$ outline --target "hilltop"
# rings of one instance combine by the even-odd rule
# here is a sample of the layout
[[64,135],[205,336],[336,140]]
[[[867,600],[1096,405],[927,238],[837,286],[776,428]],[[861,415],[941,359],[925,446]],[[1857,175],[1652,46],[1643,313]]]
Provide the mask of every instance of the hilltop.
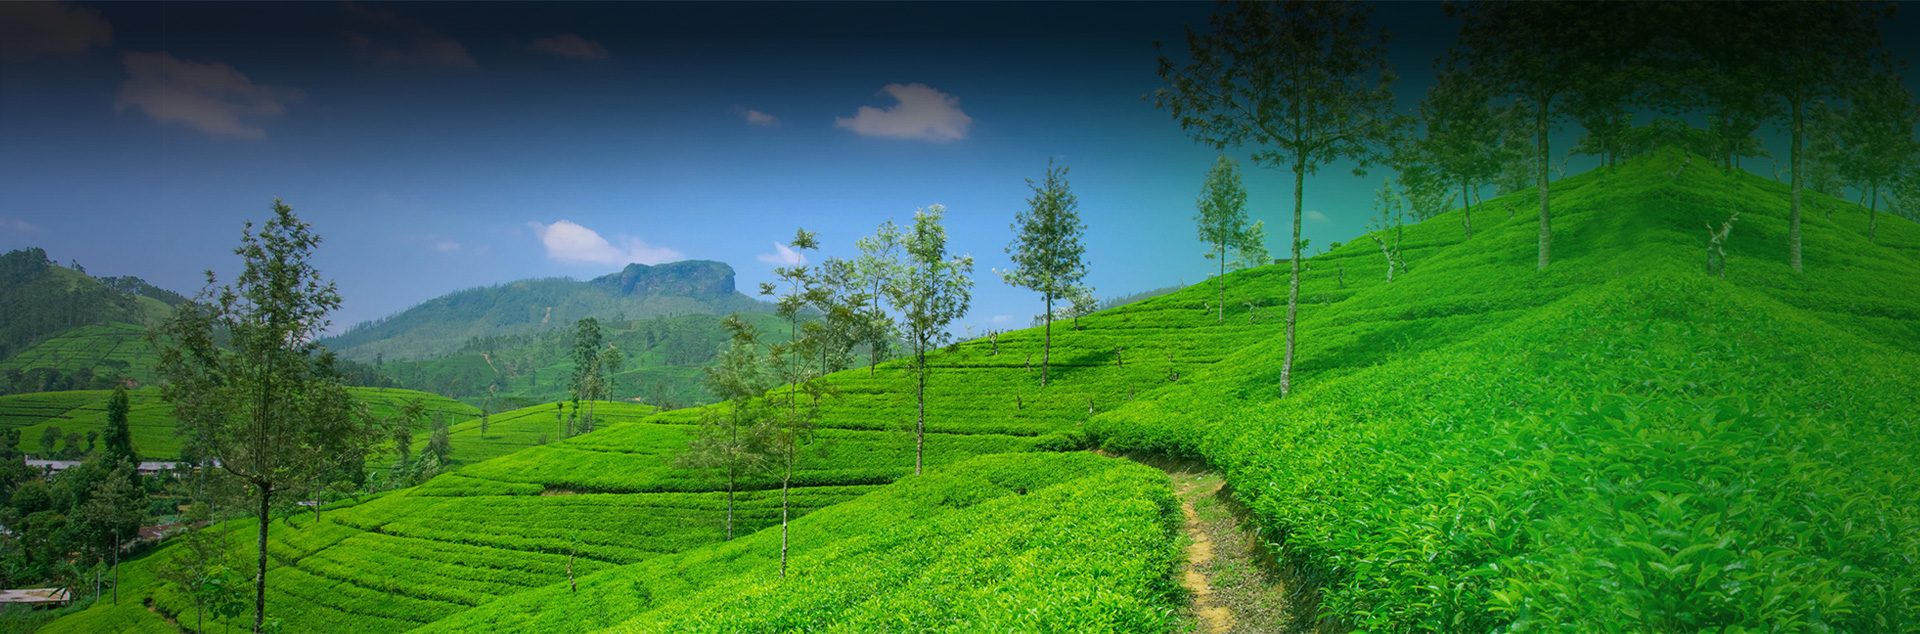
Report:
[[468,342],[494,337],[535,333],[572,326],[577,320],[588,317],[611,322],[680,315],[771,311],[769,306],[734,289],[734,272],[728,264],[711,261],[685,261],[655,266],[632,264],[623,270],[584,282],[566,278],[530,279],[459,291],[431,299],[394,315],[354,325],[341,334],[321,341],[343,357],[363,362],[434,359],[454,355]]
[[[1557,181],[1552,190],[1555,262],[1535,271],[1537,226],[1525,212],[1531,189],[1487,202],[1466,239],[1459,209],[1405,228],[1407,271],[1388,283],[1380,250],[1364,237],[1309,260],[1304,274],[1294,395],[1277,395],[1287,267],[1266,266],[1228,274],[1226,318],[1213,312],[1209,283],[1087,316],[1055,333],[1053,380],[1038,386],[1039,333],[1031,329],[956,345],[930,357],[928,474],[912,477],[912,376],[903,360],[829,375],[841,396],[824,404],[821,433],[797,476],[793,575],[780,580],[769,566],[778,537],[777,481],[755,475],[741,497],[741,540],[724,541],[725,494],[713,476],[671,466],[708,408],[624,417],[586,435],[507,451],[417,486],[273,523],[268,609],[292,630],[581,632],[724,631],[747,623],[756,631],[1180,631],[1169,485],[1162,476],[1078,449],[1196,458],[1217,468],[1299,593],[1295,627],[1387,631],[1513,631],[1548,628],[1906,631],[1920,621],[1913,560],[1920,555],[1920,496],[1911,459],[1920,441],[1920,225],[1883,217],[1877,245],[1864,238],[1865,217],[1845,201],[1807,194],[1839,212],[1804,218],[1805,274],[1786,267],[1786,186],[1665,151]],[[184,619],[192,600],[151,575],[166,548],[126,566],[128,603],[96,606],[52,623],[44,632],[130,632],[167,626],[141,602]],[[1706,226],[1737,212],[1724,279],[1706,275]],[[537,408],[517,417],[544,426]]]

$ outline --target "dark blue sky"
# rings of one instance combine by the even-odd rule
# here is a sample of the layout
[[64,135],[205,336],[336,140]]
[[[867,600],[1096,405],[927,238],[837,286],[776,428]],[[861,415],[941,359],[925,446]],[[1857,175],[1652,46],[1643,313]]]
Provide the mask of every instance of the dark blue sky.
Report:
[[[952,249],[977,257],[974,310],[958,330],[1025,326],[1041,309],[1037,296],[999,282],[1012,221],[1050,157],[1067,165],[1088,228],[1089,283],[1104,297],[1205,279],[1211,269],[1192,227],[1194,201],[1214,152],[1192,142],[1168,116],[1140,98],[1158,87],[1153,41],[1182,54],[1184,25],[1204,26],[1212,3],[169,3],[0,5],[0,82],[0,250],[38,246],[97,275],[134,275],[191,295],[206,268],[230,277],[242,222],[264,220],[272,197],[282,197],[325,238],[318,262],[346,296],[335,329],[462,288],[546,275],[590,278],[635,262],[714,258],[734,265],[743,290],[769,278],[780,247],[798,226],[820,232],[826,255],[851,255],[853,241],[885,220],[907,221],[919,206],[947,205]],[[1453,40],[1456,26],[1435,3],[1385,3],[1375,17],[1391,30],[1403,104],[1409,108],[1432,81],[1429,65]],[[1308,182],[1306,231],[1315,244],[1353,239],[1367,220],[1381,173],[1362,180],[1333,165]],[[1245,165],[1253,216],[1269,223],[1270,248],[1279,254],[1291,205],[1291,175]]]

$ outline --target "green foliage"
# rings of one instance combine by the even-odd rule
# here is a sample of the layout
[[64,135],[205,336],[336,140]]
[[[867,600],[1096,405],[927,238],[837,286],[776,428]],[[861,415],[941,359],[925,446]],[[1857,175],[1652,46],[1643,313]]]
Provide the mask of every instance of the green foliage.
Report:
[[1180,556],[1174,540],[1180,515],[1165,476],[1147,467],[1081,453],[1008,455],[979,458],[904,480],[858,499],[815,512],[792,523],[793,565],[787,580],[775,577],[771,545],[779,537],[768,530],[727,544],[601,572],[581,579],[578,594],[561,584],[493,603],[423,628],[418,632],[572,632],[610,628],[610,632],[807,631],[1050,631],[1129,632],[1176,631],[1182,599],[1169,575]]

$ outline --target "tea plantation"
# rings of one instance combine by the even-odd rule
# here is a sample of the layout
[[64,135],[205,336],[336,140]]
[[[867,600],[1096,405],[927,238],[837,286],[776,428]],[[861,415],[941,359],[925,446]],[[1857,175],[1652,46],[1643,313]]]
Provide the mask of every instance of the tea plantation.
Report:
[[[1148,468],[1073,450],[1089,448],[1201,458],[1222,471],[1281,566],[1304,586],[1295,624],[1341,631],[1416,632],[1666,631],[1885,632],[1920,629],[1920,491],[1913,487],[1920,442],[1920,225],[1884,217],[1873,245],[1855,205],[1811,193],[1804,221],[1805,273],[1785,267],[1786,186],[1666,154],[1554,183],[1554,264],[1537,272],[1531,190],[1487,202],[1465,239],[1458,210],[1406,228],[1408,270],[1387,284],[1381,251],[1364,238],[1309,260],[1303,280],[1295,393],[1278,398],[1287,267],[1269,266],[1228,274],[1225,319],[1217,317],[1214,282],[1056,325],[1051,384],[1039,386],[1040,333],[1031,329],[959,344],[929,358],[927,475],[912,476],[913,377],[900,361],[828,376],[841,396],[823,405],[822,430],[796,471],[789,577],[778,577],[779,481],[761,473],[738,499],[738,539],[724,542],[727,495],[715,477],[670,466],[701,413],[601,405],[605,424],[589,435],[539,442],[560,428],[551,404],[491,416],[484,438],[472,419],[453,427],[459,470],[419,485],[273,523],[268,611],[287,631],[426,632],[1145,632],[1189,629],[1170,573],[1180,557],[1167,478]],[[166,631],[162,613],[191,623],[193,602],[152,573],[165,548],[126,565],[121,606],[99,605],[47,625],[45,632]],[[1738,210],[1724,279],[1705,274],[1705,226]],[[234,523],[236,560],[250,555],[245,521]],[[49,402],[6,421],[19,425],[62,404]]]

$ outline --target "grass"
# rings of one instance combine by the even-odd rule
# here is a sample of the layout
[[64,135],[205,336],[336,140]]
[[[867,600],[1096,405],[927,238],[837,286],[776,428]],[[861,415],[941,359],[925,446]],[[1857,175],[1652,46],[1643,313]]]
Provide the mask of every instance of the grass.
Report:
[[153,368],[158,358],[145,340],[146,327],[122,322],[83,326],[62,332],[24,349],[0,362],[0,369],[30,370],[40,368],[53,368],[68,376],[83,368],[91,369],[99,376],[126,376],[144,383],[154,380]]

